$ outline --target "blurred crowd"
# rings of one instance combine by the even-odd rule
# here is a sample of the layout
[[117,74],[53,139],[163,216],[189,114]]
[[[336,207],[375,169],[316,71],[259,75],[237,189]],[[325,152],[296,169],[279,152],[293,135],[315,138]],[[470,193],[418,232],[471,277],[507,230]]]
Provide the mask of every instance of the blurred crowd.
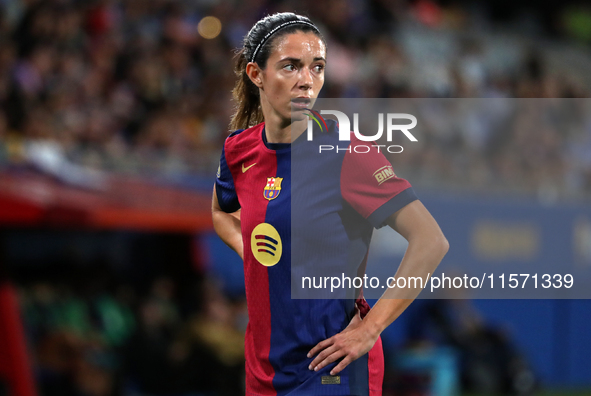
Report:
[[[228,396],[243,393],[244,349],[244,332],[247,320],[246,306],[243,299],[230,300],[211,282],[197,282],[192,284],[191,302],[183,301],[179,292],[179,283],[168,277],[162,276],[154,279],[146,290],[136,287],[111,281],[104,285],[101,281],[84,282],[78,279],[78,285],[64,283],[36,282],[21,287],[21,306],[31,348],[39,394],[45,396],[92,396],[147,395]],[[188,309],[195,301],[199,301],[199,308]]]
[[[235,79],[232,69],[232,57],[251,25],[262,16],[279,11],[294,11],[307,14],[318,24],[328,42],[328,67],[323,97],[480,98],[583,98],[589,96],[589,56],[584,52],[591,40],[587,22],[591,21],[591,12],[581,3],[548,5],[530,9],[515,5],[513,14],[487,3],[386,0],[275,1],[93,0],[1,0],[0,11],[0,164],[33,164],[47,171],[66,172],[64,164],[121,172],[207,175],[214,171],[232,112],[231,92]],[[580,131],[573,143],[585,145],[572,160],[572,136],[557,128],[543,132],[538,140],[538,132],[517,122],[510,133],[498,134],[474,144],[473,134],[457,132],[443,144],[435,132],[424,137],[430,145],[410,162],[421,175],[440,170],[434,179],[466,187],[495,189],[507,174],[513,179],[511,185],[525,186],[526,192],[539,194],[547,186],[568,177],[570,195],[591,194],[590,126]],[[535,149],[523,149],[536,137]],[[480,170],[467,178],[464,169]],[[463,161],[457,162],[457,152],[462,153]],[[552,179],[543,178],[552,169]],[[565,49],[573,49],[566,58]]]
[[[244,333],[248,319],[245,299],[240,297],[229,298],[213,279],[199,279],[188,284],[166,276],[157,276],[145,287],[123,283],[116,279],[103,276],[86,277],[79,274],[72,278],[76,283],[47,280],[27,282],[20,285],[20,302],[38,394],[42,396],[233,396],[244,394]],[[384,386],[384,395],[448,395],[452,389],[491,395],[528,395],[539,385],[526,360],[503,329],[491,326],[484,321],[469,300],[445,300],[417,300],[409,310],[410,320],[403,326],[406,333],[405,345],[386,345],[384,349],[387,364]],[[449,375],[453,385],[438,389],[437,373],[430,365],[436,366],[451,358]],[[426,362],[425,367],[405,367],[404,360],[417,359]],[[182,284],[191,288],[190,292],[180,290]]]

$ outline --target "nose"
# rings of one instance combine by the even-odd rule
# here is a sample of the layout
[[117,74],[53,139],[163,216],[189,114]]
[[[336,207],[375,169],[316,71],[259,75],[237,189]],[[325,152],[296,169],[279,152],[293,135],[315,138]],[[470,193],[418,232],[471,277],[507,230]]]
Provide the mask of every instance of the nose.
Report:
[[304,67],[300,69],[300,71],[299,88],[307,90],[311,88],[313,84],[313,81],[311,72],[308,68]]

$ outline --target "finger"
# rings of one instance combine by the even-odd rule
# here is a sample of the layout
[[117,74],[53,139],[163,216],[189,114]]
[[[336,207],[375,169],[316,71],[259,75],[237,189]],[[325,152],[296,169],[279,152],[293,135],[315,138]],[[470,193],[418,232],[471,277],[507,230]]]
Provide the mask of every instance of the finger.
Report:
[[335,345],[332,345],[327,348],[321,351],[309,365],[309,369],[312,370],[321,362],[327,357],[334,353],[337,349]]
[[332,337],[331,338],[324,340],[319,343],[313,348],[308,352],[307,357],[310,358],[317,354],[320,351],[326,348],[334,343],[334,341]]
[[314,367],[314,371],[317,371],[332,363],[346,355],[346,352],[341,349],[336,351],[327,357],[317,365]]
[[336,366],[330,371],[330,375],[336,375],[339,373],[346,367],[354,360],[350,355],[348,355]]

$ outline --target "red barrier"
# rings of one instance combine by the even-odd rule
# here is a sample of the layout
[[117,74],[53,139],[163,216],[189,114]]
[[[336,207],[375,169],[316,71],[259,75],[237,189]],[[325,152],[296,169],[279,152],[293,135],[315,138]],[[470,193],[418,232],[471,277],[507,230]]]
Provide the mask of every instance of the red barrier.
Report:
[[34,383],[34,379],[29,361],[26,341],[23,327],[20,316],[17,297],[15,289],[7,281],[0,283],[0,368],[9,388],[11,396],[35,396],[37,395]]
[[101,190],[84,189],[62,183],[46,175],[25,171],[18,173],[0,172],[0,226],[9,227],[23,227],[32,226],[86,229],[123,229],[145,231],[195,233],[212,229],[211,212],[211,195],[171,186],[158,185],[142,179],[116,176],[110,176]]

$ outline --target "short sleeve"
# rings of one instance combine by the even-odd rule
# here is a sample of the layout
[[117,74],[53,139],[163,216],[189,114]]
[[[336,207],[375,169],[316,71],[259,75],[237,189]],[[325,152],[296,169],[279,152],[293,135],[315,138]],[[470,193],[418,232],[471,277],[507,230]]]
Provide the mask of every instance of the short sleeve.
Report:
[[[341,172],[341,190],[343,198],[358,212],[372,224],[376,229],[385,225],[385,221],[389,216],[418,198],[409,182],[395,174],[391,164],[379,150],[369,142],[363,142],[364,149],[347,151],[344,157]],[[353,139],[350,147],[357,144]]]
[[225,151],[225,147],[222,151],[218,169],[217,171],[215,187],[219,205],[224,212],[231,213],[237,211],[240,207],[232,175],[226,160]]

